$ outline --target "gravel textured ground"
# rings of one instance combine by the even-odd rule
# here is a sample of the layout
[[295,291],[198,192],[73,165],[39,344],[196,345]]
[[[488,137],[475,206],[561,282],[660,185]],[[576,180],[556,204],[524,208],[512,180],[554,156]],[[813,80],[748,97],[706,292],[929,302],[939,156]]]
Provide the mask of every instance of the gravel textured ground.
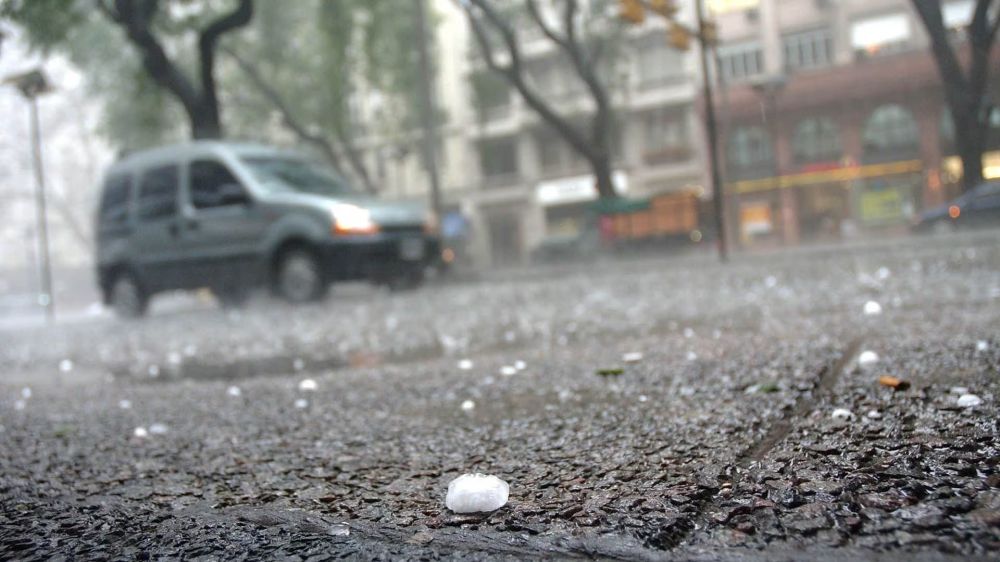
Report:
[[[191,559],[522,559],[536,557],[639,559],[986,559],[1000,549],[1000,417],[1000,245],[995,232],[864,246],[799,250],[766,256],[744,256],[723,267],[704,256],[531,270],[474,283],[435,286],[396,295],[355,287],[338,288],[321,307],[295,308],[260,300],[241,312],[222,312],[198,303],[161,308],[139,324],[102,319],[54,328],[0,331],[0,559],[186,558]],[[455,515],[443,507],[447,482],[464,472],[494,473],[511,483],[510,503],[492,514]],[[883,374],[903,379],[905,390],[878,384]],[[870,349],[880,358],[866,369],[856,359]],[[958,406],[963,393],[981,398],[975,407]],[[881,304],[879,316],[862,313],[869,299]],[[297,389],[304,377],[317,381],[315,392]]]

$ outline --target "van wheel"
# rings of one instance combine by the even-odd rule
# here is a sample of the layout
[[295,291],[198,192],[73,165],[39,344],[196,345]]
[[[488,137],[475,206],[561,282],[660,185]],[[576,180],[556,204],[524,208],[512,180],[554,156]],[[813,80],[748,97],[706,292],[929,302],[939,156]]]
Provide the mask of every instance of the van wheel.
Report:
[[139,285],[133,274],[124,271],[114,278],[110,294],[110,304],[116,315],[121,318],[128,319],[139,318],[145,314],[148,303],[148,297]]
[[319,262],[313,253],[303,249],[293,249],[283,253],[278,264],[276,280],[276,289],[279,296],[292,303],[301,303],[320,300],[324,297],[327,287]]

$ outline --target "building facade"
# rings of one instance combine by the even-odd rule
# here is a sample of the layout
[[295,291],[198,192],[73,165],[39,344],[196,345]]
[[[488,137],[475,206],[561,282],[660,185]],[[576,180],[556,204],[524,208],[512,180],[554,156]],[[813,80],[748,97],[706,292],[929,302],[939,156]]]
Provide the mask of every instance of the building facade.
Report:
[[[747,247],[839,238],[858,232],[902,228],[922,209],[939,204],[958,193],[961,166],[954,154],[954,134],[939,77],[922,24],[907,0],[765,0],[742,2],[717,2],[720,39],[716,61],[722,94],[715,101],[723,125],[721,129],[727,209],[731,235],[739,246]],[[943,14],[946,25],[953,30],[956,50],[967,55],[961,29],[971,20],[973,0],[943,1]],[[984,158],[987,177],[1000,175],[1000,153],[991,152]],[[996,128],[989,141],[990,151],[1000,149],[1000,113],[994,106],[993,121]],[[995,107],[999,98],[995,70],[991,95]]]
[[[437,54],[436,104],[445,113],[439,130],[438,163],[446,212],[461,212],[471,224],[471,253],[477,265],[511,265],[525,262],[533,248],[548,237],[570,236],[582,230],[589,206],[596,198],[593,177],[587,164],[524,103],[519,93],[487,68],[461,7],[451,0],[433,1],[437,19]],[[694,55],[668,49],[663,24],[652,21],[626,32],[614,64],[605,76],[615,106],[614,181],[620,193],[638,197],[677,193],[708,197],[704,185],[701,130],[695,108],[697,73]],[[529,24],[517,27],[530,83],[564,115],[580,115],[581,126],[592,109],[590,98],[556,45]],[[412,139],[371,138],[367,142],[367,159],[388,197],[426,197],[428,181]],[[687,2],[680,17],[690,17],[692,6]]]

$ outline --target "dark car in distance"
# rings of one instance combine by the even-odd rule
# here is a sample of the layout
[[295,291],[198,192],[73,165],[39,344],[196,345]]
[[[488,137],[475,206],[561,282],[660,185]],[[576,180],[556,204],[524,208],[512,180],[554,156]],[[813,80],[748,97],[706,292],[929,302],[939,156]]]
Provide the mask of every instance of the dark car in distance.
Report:
[[938,233],[954,231],[960,229],[983,228],[993,226],[1000,226],[1000,180],[992,180],[981,184],[955,199],[943,205],[930,209],[919,215],[913,226],[914,232],[925,233]]

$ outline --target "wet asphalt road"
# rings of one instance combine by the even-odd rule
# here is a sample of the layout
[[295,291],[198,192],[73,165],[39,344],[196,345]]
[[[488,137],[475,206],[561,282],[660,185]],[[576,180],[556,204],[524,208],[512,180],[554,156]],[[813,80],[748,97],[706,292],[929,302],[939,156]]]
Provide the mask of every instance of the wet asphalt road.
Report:
[[[434,286],[396,295],[355,287],[337,288],[322,306],[298,309],[262,300],[239,312],[223,312],[198,303],[163,308],[139,324],[98,320],[55,328],[0,331],[0,559],[184,558],[189,559],[523,559],[531,557],[637,559],[987,559],[1000,548],[1000,425],[1000,245],[996,232],[739,258],[725,268],[702,256],[538,270],[475,283]],[[455,516],[442,505],[448,480],[473,471],[497,474],[512,485],[509,505],[491,514]],[[882,374],[902,378],[910,387],[899,391],[877,383]],[[856,360],[863,351],[876,351],[880,360],[865,369]],[[982,403],[965,409],[957,404],[962,393],[978,395]],[[866,317],[862,308],[869,299],[880,303],[883,313]],[[136,438],[133,431],[158,424],[166,431]],[[300,379],[315,379],[317,391],[298,391]],[[642,360],[625,363],[623,354],[636,352]],[[832,417],[839,407],[850,412],[846,420]]]

